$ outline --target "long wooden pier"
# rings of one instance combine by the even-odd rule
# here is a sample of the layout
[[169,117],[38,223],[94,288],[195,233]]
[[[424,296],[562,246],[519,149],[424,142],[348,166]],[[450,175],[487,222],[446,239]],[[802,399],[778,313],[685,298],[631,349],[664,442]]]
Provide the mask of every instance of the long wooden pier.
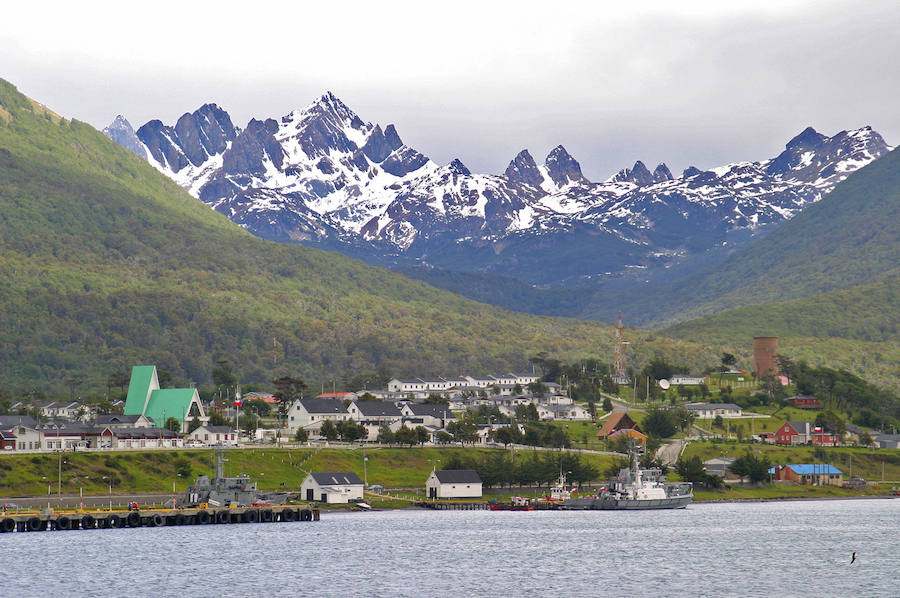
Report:
[[0,515],[0,533],[88,529],[150,527],[247,523],[260,523],[306,521],[319,521],[321,512],[315,507],[275,506],[260,507],[242,507],[163,509],[147,509],[124,511],[57,511],[49,510]]
[[485,502],[471,502],[449,501],[423,501],[415,503],[418,507],[434,510],[489,510],[489,503]]

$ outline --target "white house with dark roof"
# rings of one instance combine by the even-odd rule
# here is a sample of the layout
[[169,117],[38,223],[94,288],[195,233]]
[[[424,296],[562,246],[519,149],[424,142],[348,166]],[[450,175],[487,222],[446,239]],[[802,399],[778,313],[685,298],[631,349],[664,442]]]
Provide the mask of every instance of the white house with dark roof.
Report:
[[347,503],[353,500],[363,500],[364,483],[355,472],[314,472],[308,474],[301,484],[301,495],[305,500],[332,504]]
[[334,423],[341,421],[348,421],[351,417],[341,399],[301,399],[294,402],[288,411],[287,418],[288,429],[294,433],[299,427],[312,431],[316,431],[320,429],[325,420],[330,420]]
[[685,406],[687,410],[696,415],[697,419],[713,419],[717,416],[724,418],[733,418],[742,416],[742,408],[736,404],[730,403],[694,403]]
[[422,418],[422,425],[438,429],[446,427],[446,424],[456,419],[455,418],[449,406],[441,404],[425,404],[405,403],[400,408],[403,417],[411,419],[418,418]]
[[377,423],[383,423],[388,424],[398,421],[402,418],[402,414],[401,410],[395,403],[386,401],[357,401],[350,404],[347,408],[350,418],[358,422]]
[[475,470],[436,470],[431,472],[426,482],[426,494],[427,498],[440,499],[482,498],[482,481],[478,474]]
[[492,376],[477,377],[471,376],[466,376],[469,386],[483,389],[488,388],[494,385],[500,383]]
[[187,435],[186,440],[191,441],[198,441],[207,445],[237,445],[238,440],[236,431],[228,425],[221,426],[203,425]]

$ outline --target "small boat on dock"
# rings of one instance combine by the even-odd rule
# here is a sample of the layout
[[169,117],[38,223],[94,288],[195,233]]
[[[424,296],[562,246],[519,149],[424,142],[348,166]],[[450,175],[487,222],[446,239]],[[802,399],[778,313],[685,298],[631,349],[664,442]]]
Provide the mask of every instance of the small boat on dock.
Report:
[[489,508],[493,511],[531,511],[536,510],[536,506],[530,498],[528,498],[517,496],[512,496],[509,502],[505,502],[489,501]]

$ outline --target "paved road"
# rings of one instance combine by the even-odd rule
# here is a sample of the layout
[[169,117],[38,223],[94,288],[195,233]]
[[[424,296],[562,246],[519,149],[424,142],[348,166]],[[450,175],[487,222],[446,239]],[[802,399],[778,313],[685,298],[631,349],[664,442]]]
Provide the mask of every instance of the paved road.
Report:
[[657,451],[656,456],[661,462],[663,464],[670,467],[675,465],[681,453],[683,447],[686,443],[686,441],[682,439],[676,439],[663,444]]

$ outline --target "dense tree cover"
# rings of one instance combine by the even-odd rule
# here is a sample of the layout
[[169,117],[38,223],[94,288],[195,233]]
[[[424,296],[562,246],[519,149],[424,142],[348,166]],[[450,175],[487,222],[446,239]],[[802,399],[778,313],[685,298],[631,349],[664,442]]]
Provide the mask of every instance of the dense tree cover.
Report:
[[825,367],[813,367],[802,361],[796,361],[786,356],[779,356],[778,361],[781,372],[795,383],[799,393],[813,395],[831,409],[837,411],[861,413],[865,409],[869,410],[864,418],[869,419],[869,413],[879,414],[872,423],[889,424],[900,417],[900,398],[890,391],[882,389],[849,372]]
[[676,464],[676,471],[684,481],[690,482],[697,486],[702,486],[706,488],[719,488],[723,486],[723,481],[720,477],[706,473],[703,467],[703,463],[698,455],[690,458],[680,458]]
[[735,460],[729,467],[732,472],[740,477],[742,481],[746,477],[752,482],[757,483],[765,481],[769,479],[769,471],[771,463],[767,455],[757,455],[748,450],[745,454],[738,457]]

